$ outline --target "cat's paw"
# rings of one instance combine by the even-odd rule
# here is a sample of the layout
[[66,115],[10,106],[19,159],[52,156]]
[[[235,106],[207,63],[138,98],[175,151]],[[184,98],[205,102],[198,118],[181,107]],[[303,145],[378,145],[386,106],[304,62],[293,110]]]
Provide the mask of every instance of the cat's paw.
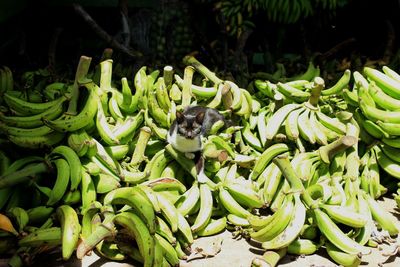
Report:
[[194,159],[195,158],[195,154],[190,152],[185,152],[185,157],[189,159]]

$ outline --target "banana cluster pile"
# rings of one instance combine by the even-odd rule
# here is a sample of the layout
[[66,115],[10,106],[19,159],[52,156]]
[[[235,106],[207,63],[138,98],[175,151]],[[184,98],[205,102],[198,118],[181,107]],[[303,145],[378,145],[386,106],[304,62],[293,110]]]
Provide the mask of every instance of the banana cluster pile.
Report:
[[[21,92],[14,83],[11,71],[4,67],[0,73],[0,255],[10,257],[10,266],[19,266],[33,262],[36,255],[61,247],[62,259],[67,260],[74,254],[80,259],[94,250],[107,259],[117,261],[130,259],[148,266],[177,266],[191,254],[191,246],[195,238],[217,234],[227,229],[258,243],[267,252],[253,260],[253,266],[275,265],[287,253],[302,255],[314,253],[322,247],[336,263],[346,266],[361,264],[363,254],[371,253],[370,247],[392,240],[399,232],[399,221],[381,207],[377,199],[388,191],[387,186],[397,186],[394,178],[400,178],[398,131],[396,123],[400,123],[395,108],[390,109],[388,103],[399,101],[400,82],[396,73],[385,66],[385,74],[365,67],[365,75],[347,70],[334,86],[327,89],[314,64],[302,75],[280,82],[256,80],[245,90],[233,82],[222,80],[193,57],[184,57],[185,68],[182,73],[167,65],[162,71],[141,67],[131,82],[126,77],[118,81],[112,79],[113,60],[103,60],[94,71],[90,70],[91,58],[82,56],[78,65],[74,81],[70,83],[55,82],[36,87],[42,101],[30,101],[30,97],[20,98]],[[234,124],[228,127],[218,122],[213,125],[209,136],[203,140],[206,180],[198,183],[195,163],[166,142],[166,136],[177,111],[189,105],[201,105],[217,109]],[[94,76],[100,77],[98,83],[94,82]]]

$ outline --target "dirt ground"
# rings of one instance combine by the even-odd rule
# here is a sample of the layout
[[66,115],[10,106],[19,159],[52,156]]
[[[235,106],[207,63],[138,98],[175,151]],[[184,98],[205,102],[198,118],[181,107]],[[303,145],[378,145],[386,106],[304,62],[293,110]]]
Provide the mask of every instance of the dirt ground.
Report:
[[[250,267],[253,258],[261,255],[264,252],[249,244],[245,239],[234,239],[231,232],[226,231],[218,235],[197,239],[193,245],[192,248],[214,249],[219,252],[213,257],[199,258],[181,262],[181,267]],[[81,262],[74,258],[67,262],[61,262],[59,253],[44,255],[38,259],[34,266],[47,267],[54,267],[58,266],[69,267],[138,267],[126,262],[111,262],[99,257],[94,253],[90,256],[85,257]],[[331,267],[338,266],[331,261],[322,248],[319,253],[312,255],[303,257],[288,255],[280,262],[278,266],[283,267]],[[379,266],[386,267],[400,267],[400,254],[395,257],[388,257],[382,256],[382,252],[389,251],[390,247],[387,245],[383,245],[378,248],[374,248],[372,254],[363,256],[363,261],[360,266],[367,267],[375,267]],[[393,199],[385,198],[381,202],[384,208],[390,211],[399,218],[399,212],[395,207],[395,203]],[[7,266],[5,260],[0,260],[0,266]],[[216,244],[211,247],[210,244]]]

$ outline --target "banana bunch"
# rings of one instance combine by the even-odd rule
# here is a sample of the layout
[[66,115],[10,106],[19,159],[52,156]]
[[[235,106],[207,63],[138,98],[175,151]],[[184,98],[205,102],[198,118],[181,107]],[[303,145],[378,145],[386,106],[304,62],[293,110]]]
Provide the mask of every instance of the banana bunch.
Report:
[[[9,245],[12,249],[10,262],[25,262],[19,255],[30,254],[33,261],[35,255],[61,245],[62,257],[65,261],[75,253],[80,259],[95,249],[102,257],[115,261],[132,259],[146,266],[177,265],[191,253],[191,245],[196,237],[213,235],[228,229],[257,241],[266,250],[262,258],[256,260],[276,263],[286,254],[312,254],[322,247],[335,262],[344,266],[361,263],[361,256],[370,250],[367,246],[386,241],[398,235],[398,221],[381,207],[377,199],[392,187],[384,183],[399,172],[397,135],[384,128],[396,123],[394,106],[384,105],[382,91],[394,98],[395,83],[353,72],[354,86],[349,90],[351,74],[349,70],[331,87],[326,89],[317,67],[311,65],[304,75],[275,83],[255,81],[254,85],[260,90],[254,95],[230,81],[222,80],[193,57],[184,57],[185,68],[181,78],[170,65],[160,71],[144,66],[137,71],[132,82],[125,77],[118,81],[112,80],[113,60],[104,60],[97,66],[98,78],[94,83],[89,67],[91,58],[82,57],[73,84],[55,83],[42,86],[46,101],[38,102],[19,99],[10,89],[4,90],[0,121],[0,137],[3,145],[0,151],[0,206],[1,248]],[[204,169],[206,177],[200,184],[194,162],[165,142],[166,137],[177,110],[196,104],[216,108],[233,123],[222,129],[221,122],[213,125],[209,136],[203,140]],[[327,112],[339,109],[332,104],[343,102],[350,107],[348,111],[341,110],[333,115]],[[387,114],[377,120],[376,109]],[[386,76],[398,77],[385,67]],[[384,85],[392,90],[377,90]],[[59,135],[59,140],[48,135]],[[382,171],[388,174],[382,178]]]

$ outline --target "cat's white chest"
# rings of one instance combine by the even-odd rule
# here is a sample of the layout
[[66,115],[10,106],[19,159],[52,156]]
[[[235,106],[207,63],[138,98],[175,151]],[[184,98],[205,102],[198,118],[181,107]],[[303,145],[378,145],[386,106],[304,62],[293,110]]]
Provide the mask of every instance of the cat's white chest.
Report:
[[168,133],[167,140],[174,148],[181,152],[193,152],[200,151],[202,148],[202,144],[200,136],[197,137],[193,139],[188,139],[178,134],[176,130],[175,130],[171,133],[173,134]]

